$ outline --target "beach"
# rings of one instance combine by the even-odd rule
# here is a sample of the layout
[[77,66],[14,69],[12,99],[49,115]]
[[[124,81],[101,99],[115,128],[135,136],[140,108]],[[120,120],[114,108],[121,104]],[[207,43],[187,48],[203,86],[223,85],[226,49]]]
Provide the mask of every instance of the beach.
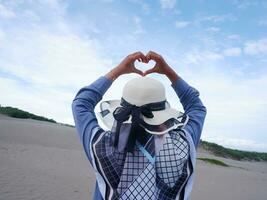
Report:
[[[92,199],[95,183],[95,178],[94,171],[91,167],[82,148],[82,146],[76,133],[75,128],[58,124],[27,119],[18,119],[0,115],[0,200],[40,200],[44,199],[49,200],[56,200],[76,199],[81,200],[88,199]],[[199,160],[197,162],[195,180],[193,189],[191,199],[195,200],[214,199],[220,200],[229,199],[252,200],[250,199],[262,200],[266,199],[267,193],[267,162],[238,161],[217,157],[202,149],[198,149],[198,157],[215,158],[224,162],[231,167],[218,166]]]

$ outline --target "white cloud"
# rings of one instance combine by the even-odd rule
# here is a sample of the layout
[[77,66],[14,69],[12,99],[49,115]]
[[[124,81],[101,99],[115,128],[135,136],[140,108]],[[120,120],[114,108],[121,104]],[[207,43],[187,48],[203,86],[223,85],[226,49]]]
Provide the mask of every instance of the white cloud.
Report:
[[264,39],[260,39],[255,41],[250,41],[246,43],[244,49],[244,53],[248,54],[249,55],[266,55],[267,53],[267,40],[266,38],[262,38]]
[[176,21],[175,23],[175,27],[178,28],[184,28],[188,26],[189,24],[190,26],[190,22],[188,21]]
[[[80,88],[91,83],[99,77],[106,74],[115,64],[110,60],[101,57],[97,52],[97,44],[93,41],[85,40],[75,35],[60,36],[43,31],[35,30],[32,35],[23,35],[23,37],[12,42],[6,40],[6,44],[9,44],[9,48],[4,50],[8,52],[15,51],[10,57],[5,58],[12,61],[9,65],[1,64],[0,69],[5,72],[11,75],[19,78],[0,78],[0,90],[2,94],[0,97],[0,101],[3,106],[14,106],[44,116],[55,119],[56,121],[73,124],[73,120],[70,106],[74,96]],[[128,80],[136,76],[134,75],[129,75],[125,77],[121,77],[112,85],[112,89],[105,94],[105,99],[112,99],[119,98],[121,94],[122,86]],[[20,43],[21,48],[16,47],[16,43]],[[28,38],[23,41],[22,38]]]
[[134,16],[133,19],[135,25],[135,29],[134,34],[141,34],[146,33],[146,32],[142,25],[141,24],[141,18],[137,16]]
[[241,48],[237,47],[234,47],[226,49],[223,51],[223,53],[226,57],[227,56],[234,57],[242,55],[241,54]]
[[218,27],[211,27],[207,29],[207,31],[214,32],[219,32],[220,30],[220,28]]
[[[243,80],[237,77],[234,72],[234,69],[226,73],[224,64],[220,64],[220,61],[215,62],[205,61],[203,60],[194,68],[186,66],[179,70],[180,75],[191,85],[199,90],[201,98],[208,111],[203,131],[203,138],[212,142],[214,138],[223,138],[228,142],[233,138],[237,138],[251,141],[251,146],[258,151],[266,151],[266,146],[263,150],[263,145],[258,145],[259,138],[263,138],[266,131],[267,126],[265,122],[267,117],[267,93],[262,92],[262,88],[267,86],[267,74],[266,72],[255,78],[247,78]],[[245,144],[235,144],[235,147],[232,143],[227,146],[238,148],[246,149]],[[225,145],[222,141],[215,141],[220,144]],[[175,102],[175,98],[172,98],[172,103]],[[267,143],[263,139],[262,143]]]
[[40,22],[41,20],[42,19],[38,16],[39,15],[34,12],[35,11],[29,10],[25,10],[22,15],[22,17],[28,19],[29,21],[36,22]]
[[[192,86],[199,90],[201,98],[208,111],[203,131],[203,138],[209,141],[214,141],[213,138],[222,138],[231,140],[232,138],[250,141],[250,144],[243,143],[234,145],[229,143],[228,147],[247,149],[249,145],[255,150],[260,151],[266,151],[266,147],[263,148],[267,142],[264,135],[267,129],[266,121],[267,117],[267,93],[263,92],[262,88],[267,86],[267,71],[263,70],[261,74],[250,76],[254,72],[249,71],[243,66],[230,66],[234,63],[228,63],[228,59],[223,59],[225,55],[210,51],[206,49],[193,50],[183,55],[176,55],[176,62],[171,63],[172,66],[178,66],[177,70],[180,76],[186,80]],[[177,97],[173,94],[170,100],[172,105],[177,105]],[[239,50],[228,50],[233,54],[238,54]],[[215,142],[224,145],[220,140]]]
[[18,106],[31,112],[51,117],[60,122],[70,122],[64,120],[73,118],[70,111],[71,102],[76,92],[82,87],[93,81],[98,77],[105,74],[108,71],[107,66],[113,66],[110,60],[103,59],[97,52],[97,47],[94,41],[84,40],[74,35],[61,36],[41,31],[37,31],[32,34],[25,33],[21,38],[16,37],[10,41],[6,41],[3,51],[7,53],[12,51],[13,55],[5,55],[0,64],[0,69],[4,72],[27,82],[32,86],[27,91],[27,84],[24,88],[20,81],[10,81],[7,79],[1,79],[1,87],[2,94],[0,98],[0,102],[5,105]]
[[[1,69],[5,71],[35,84],[42,84],[46,86],[69,86],[74,87],[86,83],[91,76],[92,75],[100,74],[102,69],[107,65],[110,64],[110,61],[103,59],[97,55],[96,48],[97,50],[97,43],[93,40],[85,40],[73,34],[61,35],[54,34],[47,32],[44,30],[32,30],[29,32],[20,32],[20,36],[18,35],[14,38],[8,38],[4,44],[6,44],[1,50],[7,53],[3,57],[2,62],[0,65]],[[8,52],[13,52],[12,57],[8,56]]]
[[[14,80],[6,78],[0,78],[0,89],[3,93],[0,98],[1,106],[8,106],[17,107],[24,110],[29,111],[33,113],[57,120],[57,121],[62,122],[68,123],[71,121],[66,121],[66,118],[71,118],[72,116],[70,104],[74,96],[73,92],[62,91],[62,90],[44,87],[41,85],[28,85],[26,86]],[[71,123],[73,124],[73,120]]]
[[[222,15],[217,15],[201,16],[189,22],[190,21],[177,21],[176,23],[176,27],[178,28],[182,28],[189,25],[190,24],[197,26],[204,24],[205,25],[208,23],[212,25],[227,21],[233,21],[237,20],[237,17],[232,14],[226,14]],[[219,27],[215,26],[211,26],[205,29],[206,30],[212,32],[219,32],[221,29]]]
[[[241,9],[245,9],[250,8],[254,6],[256,6],[262,3],[259,1],[243,0],[235,0],[232,2],[236,7],[237,5],[237,8]],[[263,0],[262,2],[264,2]]]
[[177,9],[174,9],[173,12],[175,15],[181,15],[182,13],[182,11]]
[[240,35],[236,34],[231,34],[233,35],[228,35],[227,38],[231,40],[240,40],[241,36],[240,38]]
[[188,53],[187,52],[184,56],[183,61],[185,64],[199,64],[203,62],[215,61],[223,59],[223,55],[220,54],[215,52],[207,51],[199,52],[201,51],[193,51]]
[[267,19],[263,20],[258,21],[258,25],[261,26],[267,26]]
[[229,21],[234,21],[238,19],[232,14],[225,14],[223,15],[214,15],[206,16],[202,17],[197,20],[199,22],[203,22],[208,21],[216,23],[220,22]]
[[143,0],[128,0],[129,2],[134,3],[140,6],[141,6],[142,10],[146,13],[149,13],[150,12],[150,8],[149,4],[148,4]]
[[1,29],[0,30],[0,49],[2,45],[2,40],[4,40],[5,36],[5,32]]
[[176,1],[177,0],[160,0],[161,8],[164,9],[171,9],[175,7]]
[[9,8],[8,8],[5,6],[1,4],[0,5],[0,17],[8,19],[13,18],[17,15]]
[[[80,88],[90,83],[100,76],[105,74],[108,71],[107,66],[113,66],[112,61],[101,56],[100,51],[100,45],[97,40],[82,37],[73,31],[64,17],[64,6],[58,4],[53,1],[48,1],[43,8],[43,12],[36,12],[35,7],[40,8],[40,6],[33,7],[30,12],[25,13],[24,9],[17,15],[23,18],[23,22],[18,26],[14,26],[1,29],[0,39],[1,43],[0,48],[0,71],[3,73],[0,79],[0,89],[3,93],[0,97],[0,101],[2,105],[15,106],[37,114],[53,118],[60,122],[73,123],[71,109],[70,105],[75,95]],[[49,24],[39,23],[46,16],[45,7],[48,14],[52,8],[55,12],[49,19]]]

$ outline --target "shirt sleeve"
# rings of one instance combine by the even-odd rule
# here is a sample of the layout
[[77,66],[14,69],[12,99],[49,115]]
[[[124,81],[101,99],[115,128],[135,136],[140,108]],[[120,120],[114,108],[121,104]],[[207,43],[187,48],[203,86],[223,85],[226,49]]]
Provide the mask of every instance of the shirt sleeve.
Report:
[[186,114],[189,116],[189,120],[187,124],[186,124],[184,128],[191,136],[194,142],[196,148],[197,148],[200,138],[202,131],[203,126],[207,111],[206,107],[203,104],[199,97],[199,92],[193,87],[192,87],[185,81],[181,78],[179,78],[174,83],[173,81],[172,86],[178,96]]
[[77,132],[82,143],[87,156],[90,162],[92,163],[91,153],[90,152],[91,148],[89,146],[93,132],[96,128],[102,129],[98,124],[97,119],[95,115],[94,109],[97,104],[102,98],[105,93],[112,84],[112,80],[111,80],[104,76],[102,76],[88,86],[81,88],[76,95],[72,103],[72,111]]

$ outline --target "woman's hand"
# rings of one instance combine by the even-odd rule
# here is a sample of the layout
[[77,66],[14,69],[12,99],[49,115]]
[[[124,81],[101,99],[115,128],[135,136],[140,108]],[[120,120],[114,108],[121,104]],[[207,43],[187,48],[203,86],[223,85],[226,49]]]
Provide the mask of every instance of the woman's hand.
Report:
[[150,60],[154,60],[156,63],[154,67],[144,72],[144,75],[149,75],[147,74],[154,73],[165,74],[170,80],[172,82],[176,81],[179,77],[176,73],[166,62],[162,56],[152,51],[148,51],[150,52],[146,55],[147,61],[148,63]]
[[108,73],[107,72],[106,77],[110,79],[110,80],[114,80],[121,75],[131,73],[136,73],[141,75],[142,76],[144,75],[143,72],[135,67],[134,63],[137,59],[140,63],[141,62],[147,63],[147,59],[145,55],[143,53],[139,52],[135,52],[127,56],[118,66],[113,69]]

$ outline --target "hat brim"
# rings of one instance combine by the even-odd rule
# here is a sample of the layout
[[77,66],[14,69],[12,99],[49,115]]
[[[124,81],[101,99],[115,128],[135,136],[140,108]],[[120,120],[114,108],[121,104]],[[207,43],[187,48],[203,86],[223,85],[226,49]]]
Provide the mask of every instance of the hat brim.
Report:
[[[143,126],[148,133],[159,135],[164,134],[169,131],[180,127],[182,128],[187,122],[188,120],[188,116],[181,112],[175,109],[171,108],[168,102],[166,102],[166,107],[164,110],[156,111],[152,111],[152,112],[154,116],[153,118],[148,118],[144,116],[142,116],[143,118],[144,124]],[[116,108],[120,106],[120,100],[111,100],[107,101],[102,101],[100,105],[100,112],[96,114],[98,117],[109,130],[111,130],[113,126],[114,120],[113,113]],[[131,116],[127,121],[123,122],[126,123],[131,123]]]

